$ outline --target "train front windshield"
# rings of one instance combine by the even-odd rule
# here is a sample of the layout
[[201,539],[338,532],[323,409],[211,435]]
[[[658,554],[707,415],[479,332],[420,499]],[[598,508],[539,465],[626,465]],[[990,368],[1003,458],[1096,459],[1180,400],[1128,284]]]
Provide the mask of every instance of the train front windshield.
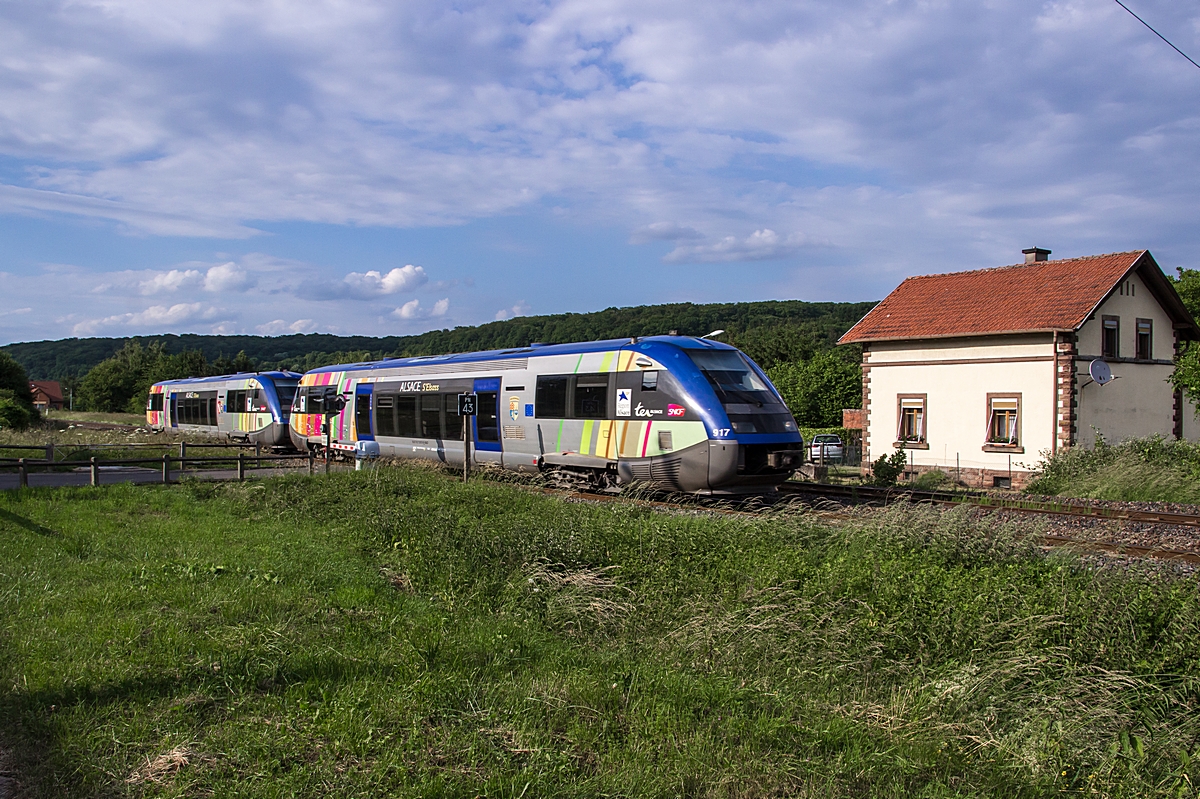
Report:
[[753,371],[740,353],[732,350],[701,351],[688,351],[693,363],[697,366],[708,381],[723,404],[735,404],[774,405],[780,402],[767,384]]
[[276,381],[275,386],[279,401],[282,414],[286,417],[290,414],[293,402],[297,393],[298,387],[297,382],[284,382]]

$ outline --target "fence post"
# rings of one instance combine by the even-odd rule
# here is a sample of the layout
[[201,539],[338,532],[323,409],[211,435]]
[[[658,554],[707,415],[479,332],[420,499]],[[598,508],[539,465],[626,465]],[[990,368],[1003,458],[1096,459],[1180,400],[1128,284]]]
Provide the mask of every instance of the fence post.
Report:
[[18,458],[19,488],[28,488],[28,475],[24,458]]
[[54,458],[54,445],[52,442],[46,444],[46,458],[47,462],[53,462]]
[[165,454],[163,455],[162,472],[162,483],[165,484],[169,482],[169,455]]
[[179,446],[180,452],[179,456],[180,464],[179,470],[182,472],[186,470],[186,441],[181,441]]
[[314,451],[310,449],[308,452],[308,471],[310,475],[315,474],[315,455]]
[[259,459],[261,455],[261,443],[257,441],[256,440],[255,444],[256,468],[261,468],[261,462]]
[[237,478],[240,482],[245,479],[245,466],[244,451],[239,450],[237,457],[238,458],[237,467]]
[[90,458],[90,484],[93,486],[99,486],[99,468],[94,456]]

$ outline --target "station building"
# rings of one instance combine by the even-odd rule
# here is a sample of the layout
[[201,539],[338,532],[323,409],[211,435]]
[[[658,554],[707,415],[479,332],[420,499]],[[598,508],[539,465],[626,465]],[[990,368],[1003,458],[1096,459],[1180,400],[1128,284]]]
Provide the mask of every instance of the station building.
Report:
[[[1112,443],[1132,436],[1200,437],[1194,406],[1169,383],[1176,352],[1186,340],[1200,339],[1200,330],[1148,250],[1049,261],[1049,249],[1024,249],[1025,263],[997,268],[908,278],[838,341],[863,346],[863,469],[903,445],[915,472],[938,468],[974,487],[1022,487],[1047,451],[1094,443],[1097,433]],[[1092,371],[1104,378],[1104,367],[1091,368],[1093,360],[1106,363],[1113,379],[1097,384]]]

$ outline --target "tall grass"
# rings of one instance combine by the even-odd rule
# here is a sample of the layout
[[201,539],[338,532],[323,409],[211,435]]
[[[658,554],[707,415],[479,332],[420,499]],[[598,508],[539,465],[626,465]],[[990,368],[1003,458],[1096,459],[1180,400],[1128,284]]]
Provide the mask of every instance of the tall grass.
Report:
[[398,468],[246,483],[12,492],[0,498],[0,733],[30,796],[891,796],[1194,795],[1200,700],[1200,605],[1195,578],[1090,568],[1069,554],[1046,555],[1034,544],[1029,526],[904,505],[835,525],[810,512],[731,518],[564,501],[511,485],[457,482],[428,469]]
[[1093,448],[1074,447],[1060,451],[1044,461],[1041,473],[1026,489],[1031,493],[1123,501],[1155,501],[1200,504],[1200,444],[1153,436],[1141,439],[1129,439],[1115,446],[1099,439]]

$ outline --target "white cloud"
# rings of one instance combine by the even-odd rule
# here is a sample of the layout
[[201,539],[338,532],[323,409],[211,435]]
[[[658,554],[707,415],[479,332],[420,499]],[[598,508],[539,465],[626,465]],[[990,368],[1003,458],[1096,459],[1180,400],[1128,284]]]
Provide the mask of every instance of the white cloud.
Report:
[[[185,270],[173,269],[166,272],[155,273],[140,283],[140,294],[147,295],[174,292],[184,289],[196,288],[203,284],[205,278],[200,271],[192,269]],[[104,289],[111,288],[105,284]]]
[[152,328],[157,329],[165,329],[198,321],[211,319],[219,312],[213,307],[204,307],[202,303],[180,303],[169,306],[161,305],[151,306],[139,312],[124,313],[97,319],[87,320],[76,324],[72,331],[74,335],[94,335],[109,329],[119,328],[123,330]]
[[212,267],[208,270],[204,279],[204,290],[211,292],[220,292],[231,291],[243,288],[250,284],[250,277],[246,271],[232,261]]
[[703,238],[703,235],[693,228],[674,222],[656,222],[634,230],[630,237],[630,244],[642,244],[654,241],[667,241],[697,239]]
[[373,270],[363,273],[351,272],[343,280],[352,296],[366,297],[388,295],[418,287],[427,282],[428,278],[423,267],[409,264],[402,267],[393,268],[386,274]]
[[804,236],[796,234],[786,237],[781,237],[770,228],[757,230],[741,241],[732,236],[728,236],[715,243],[698,245],[679,245],[664,257],[664,261],[670,263],[701,262],[722,262],[768,260],[783,258],[792,255],[807,243]]
[[281,319],[277,319],[265,324],[258,325],[255,329],[258,334],[273,336],[290,334],[315,332],[319,326],[313,319],[299,319],[290,323]]
[[24,315],[32,312],[32,307],[25,307],[21,308],[0,312],[0,316]]
[[444,298],[435,302],[431,309],[425,309],[421,307],[419,300],[415,299],[405,303],[392,312],[392,317],[400,319],[409,320],[442,317],[448,312],[450,303],[449,298]]
[[514,317],[528,314],[532,307],[523,300],[509,308],[501,309],[495,313],[494,320],[498,321]]

